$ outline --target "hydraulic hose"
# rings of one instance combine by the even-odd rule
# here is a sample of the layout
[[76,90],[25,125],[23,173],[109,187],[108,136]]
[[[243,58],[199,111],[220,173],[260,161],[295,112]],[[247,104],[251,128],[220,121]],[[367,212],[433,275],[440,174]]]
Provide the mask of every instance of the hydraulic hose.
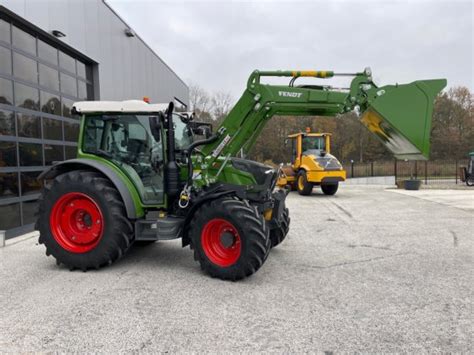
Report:
[[195,148],[202,145],[214,143],[221,136],[217,134],[214,134],[214,135],[206,139],[201,140],[194,142],[187,147],[186,149],[187,161],[188,169],[188,173],[187,186],[191,186],[192,182],[193,172],[193,166],[191,156]]

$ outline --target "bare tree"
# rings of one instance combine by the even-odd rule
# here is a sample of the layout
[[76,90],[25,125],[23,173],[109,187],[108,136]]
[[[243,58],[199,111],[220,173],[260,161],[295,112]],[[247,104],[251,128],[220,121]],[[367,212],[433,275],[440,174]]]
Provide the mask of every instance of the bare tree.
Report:
[[213,94],[212,99],[213,114],[213,118],[219,123],[226,117],[232,107],[233,102],[233,98],[229,93],[225,92],[218,92]]
[[191,84],[189,87],[190,97],[190,107],[192,111],[194,111],[197,117],[202,120],[210,120],[211,118],[212,104],[212,100],[208,92],[199,86],[195,84]]

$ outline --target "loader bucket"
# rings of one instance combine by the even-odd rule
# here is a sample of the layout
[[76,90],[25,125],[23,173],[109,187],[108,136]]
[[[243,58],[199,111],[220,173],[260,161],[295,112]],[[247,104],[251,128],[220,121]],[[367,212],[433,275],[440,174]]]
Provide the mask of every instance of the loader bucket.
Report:
[[369,105],[362,115],[361,122],[382,141],[397,159],[418,160],[424,160],[429,158],[431,125],[434,100],[437,95],[446,85],[446,79],[416,81],[409,84],[384,86],[377,89],[376,94],[369,98]]

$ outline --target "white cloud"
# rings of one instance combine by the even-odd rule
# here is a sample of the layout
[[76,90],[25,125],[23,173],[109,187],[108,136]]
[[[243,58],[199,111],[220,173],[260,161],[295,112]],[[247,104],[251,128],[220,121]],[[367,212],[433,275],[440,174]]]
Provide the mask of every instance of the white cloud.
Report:
[[228,90],[236,99],[243,90],[248,76],[253,69],[325,69],[339,71],[359,71],[368,66],[372,67],[375,79],[382,85],[421,79],[446,77],[450,86],[463,85],[473,90],[473,5],[471,1],[310,1],[303,2],[267,1],[254,2],[250,1],[136,1],[108,0],[108,2],[165,61],[186,81],[195,83],[211,91]]

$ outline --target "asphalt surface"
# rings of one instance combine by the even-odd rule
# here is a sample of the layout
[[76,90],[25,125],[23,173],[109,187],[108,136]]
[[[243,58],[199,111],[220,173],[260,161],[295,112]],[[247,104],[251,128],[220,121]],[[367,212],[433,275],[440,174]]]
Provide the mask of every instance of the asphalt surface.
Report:
[[[0,352],[52,351],[103,352],[109,353],[134,351],[153,352],[248,352],[300,353],[305,352],[473,352],[474,211],[409,195],[400,194],[378,187],[344,186],[335,197],[322,196],[317,189],[310,198],[291,193],[288,200],[292,222],[287,240],[272,251],[265,265],[252,277],[240,282],[226,282],[210,278],[202,273],[188,248],[181,249],[179,241],[162,242],[146,247],[135,248],[119,262],[107,268],[85,273],[56,266],[54,258],[45,256],[43,245],[37,245],[36,238],[10,240],[6,248],[0,248]],[[474,191],[466,191],[465,198],[474,200]]]

